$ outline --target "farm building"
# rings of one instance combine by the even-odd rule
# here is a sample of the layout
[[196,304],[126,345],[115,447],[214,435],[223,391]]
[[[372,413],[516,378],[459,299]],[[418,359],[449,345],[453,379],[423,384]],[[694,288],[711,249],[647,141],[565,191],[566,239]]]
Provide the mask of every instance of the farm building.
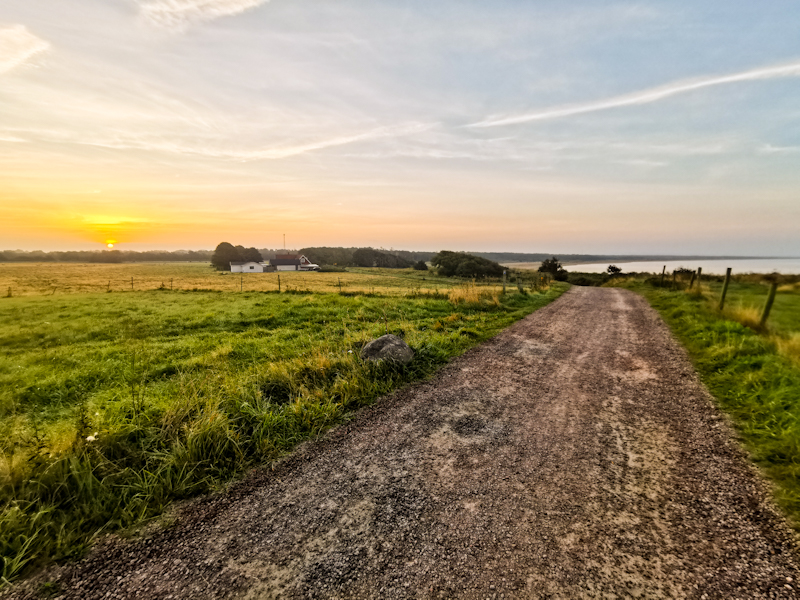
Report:
[[230,268],[231,272],[239,272],[258,273],[275,271],[275,268],[264,262],[244,261],[246,262],[230,262]]
[[306,257],[302,255],[286,254],[288,255],[277,255],[276,258],[271,260],[269,263],[279,271],[285,271],[289,270],[300,271],[316,271],[320,269],[318,265],[313,263]]

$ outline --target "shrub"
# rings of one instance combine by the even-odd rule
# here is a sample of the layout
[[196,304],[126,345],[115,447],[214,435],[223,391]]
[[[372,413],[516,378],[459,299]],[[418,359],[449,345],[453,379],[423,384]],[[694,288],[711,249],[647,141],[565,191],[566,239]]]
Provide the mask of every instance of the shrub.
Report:
[[504,269],[501,265],[493,261],[461,252],[441,251],[435,255],[431,260],[432,264],[438,268],[438,274],[449,277],[456,276],[470,278],[501,277]]
[[413,265],[413,269],[416,270],[423,271],[427,271],[428,267],[425,261],[421,260],[419,261],[418,261]]

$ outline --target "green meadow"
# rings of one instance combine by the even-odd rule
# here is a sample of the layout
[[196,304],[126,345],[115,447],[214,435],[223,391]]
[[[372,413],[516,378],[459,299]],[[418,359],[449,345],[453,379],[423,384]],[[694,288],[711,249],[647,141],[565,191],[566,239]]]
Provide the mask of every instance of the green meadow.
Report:
[[[126,529],[158,516],[172,501],[216,489],[249,468],[279,458],[301,441],[316,437],[358,409],[404,384],[426,378],[452,358],[559,296],[568,287],[563,283],[524,293],[510,287],[509,294],[442,281],[447,293],[366,294],[292,290],[288,292],[179,291],[166,289],[120,293],[77,293],[4,298],[0,302],[0,483],[0,576],[7,582],[44,563],[80,555],[99,534]],[[407,366],[360,361],[359,351],[366,342],[386,333],[400,335],[415,349],[415,359]],[[369,273],[369,277],[388,278],[388,274]]]

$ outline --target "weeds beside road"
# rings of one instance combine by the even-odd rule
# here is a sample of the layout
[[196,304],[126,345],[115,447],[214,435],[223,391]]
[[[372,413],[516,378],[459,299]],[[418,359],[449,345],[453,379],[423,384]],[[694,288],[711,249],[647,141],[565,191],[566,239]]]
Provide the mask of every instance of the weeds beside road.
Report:
[[[7,298],[0,305],[0,437],[3,441],[0,465],[0,575],[7,581],[46,561],[80,555],[98,534],[138,524],[160,513],[172,501],[213,489],[252,466],[277,458],[301,442],[346,419],[349,413],[406,383],[425,378],[449,360],[559,296],[568,286],[558,284],[539,293],[498,296],[467,288],[450,294],[413,297],[324,293],[244,293],[156,291],[127,293]],[[357,355],[364,342],[388,332],[403,336],[417,354],[406,368],[361,362]]]
[[757,295],[752,287],[759,284],[743,282],[730,289],[728,297],[741,299],[730,303],[730,308],[721,313],[714,308],[717,290],[705,288],[705,292],[670,291],[651,286],[639,281],[626,281],[620,285],[644,295],[659,312],[688,351],[702,380],[716,398],[721,409],[731,416],[745,446],[754,460],[774,483],[776,500],[787,513],[796,528],[800,527],[800,362],[800,347],[792,342],[798,336],[800,299],[797,294],[778,296],[770,322],[771,332],[759,332],[735,320],[747,315],[745,308],[763,300],[764,291]]

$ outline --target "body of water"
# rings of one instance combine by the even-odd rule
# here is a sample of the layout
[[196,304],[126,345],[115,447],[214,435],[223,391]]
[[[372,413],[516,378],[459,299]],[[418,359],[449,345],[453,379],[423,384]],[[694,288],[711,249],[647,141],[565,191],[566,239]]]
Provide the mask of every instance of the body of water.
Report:
[[750,273],[768,273],[777,272],[783,274],[800,274],[800,258],[782,258],[766,259],[735,259],[648,261],[603,263],[571,265],[565,266],[568,271],[575,272],[598,273],[605,272],[610,263],[619,267],[625,272],[647,272],[660,273],[665,264],[667,273],[682,267],[694,270],[701,266],[704,274],[725,274],[726,268],[731,267],[733,274]]

